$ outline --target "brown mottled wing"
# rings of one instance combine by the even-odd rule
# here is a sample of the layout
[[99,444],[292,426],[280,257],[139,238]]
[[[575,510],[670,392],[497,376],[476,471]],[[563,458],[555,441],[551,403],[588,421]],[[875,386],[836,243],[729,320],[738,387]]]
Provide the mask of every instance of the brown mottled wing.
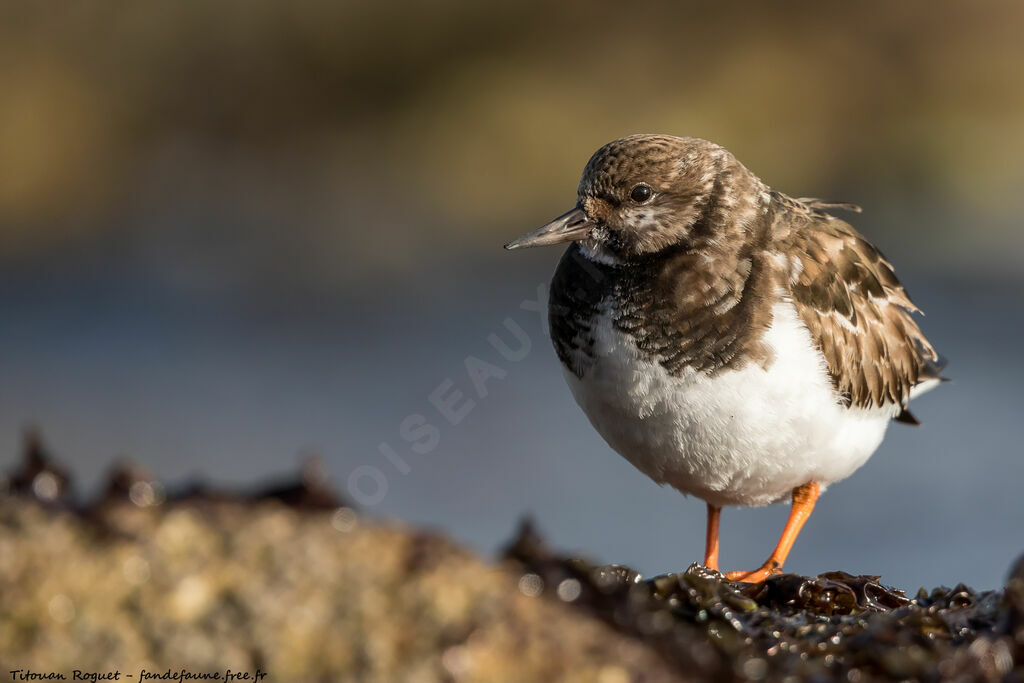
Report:
[[[795,306],[826,359],[829,374],[846,404],[857,407],[894,406],[906,407],[912,387],[922,382],[939,378],[942,362],[910,314],[917,311],[883,255],[851,226],[813,208],[790,205],[780,212],[780,244],[791,256],[790,287]],[[904,410],[897,419],[915,423],[914,418]]]

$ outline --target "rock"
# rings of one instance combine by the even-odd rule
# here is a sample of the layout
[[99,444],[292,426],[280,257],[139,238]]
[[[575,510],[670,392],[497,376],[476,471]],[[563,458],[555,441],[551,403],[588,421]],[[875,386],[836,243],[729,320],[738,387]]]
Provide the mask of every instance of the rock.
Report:
[[111,470],[107,487],[92,504],[73,504],[70,479],[47,454],[38,435],[30,435],[23,465],[11,474],[0,498],[0,659],[11,669],[70,674],[74,670],[131,673],[137,682],[142,671],[192,674],[264,671],[270,681],[617,681],[760,680],[1024,680],[1024,557],[1014,566],[1005,591],[978,593],[963,585],[918,592],[912,599],[873,576],[855,576],[836,570],[812,578],[785,573],[757,585],[735,583],[701,566],[647,580],[626,566],[596,566],[584,559],[566,557],[548,548],[531,524],[523,523],[499,564],[487,564],[441,535],[367,520],[329,489],[315,461],[308,461],[301,477],[246,492],[216,490],[197,483],[171,493],[139,467],[121,463]]
[[1024,679],[1024,557],[1016,566],[1005,594],[994,591],[978,593],[963,585],[920,592],[911,600],[902,591],[880,584],[878,576],[856,576],[837,571],[814,577],[782,574],[755,585],[730,582],[717,572],[695,564],[685,572],[655,577],[646,581],[626,567],[595,567],[579,559],[559,557],[544,546],[530,524],[524,524],[504,555],[522,565],[524,574],[537,576],[541,585],[554,586],[571,579],[580,585],[573,604],[616,628],[620,633],[640,639],[681,672],[699,671],[716,679],[829,680],[1002,680],[1017,666],[1016,674]]
[[44,443],[40,432],[35,428],[25,431],[23,438],[22,461],[18,467],[3,477],[0,491],[16,495],[30,496],[47,505],[60,506],[69,504],[73,494],[71,478],[67,471],[56,463]]
[[121,670],[138,678],[139,670],[211,672],[263,670],[270,681],[391,680],[570,681],[673,681],[687,679],[647,645],[570,606],[531,595],[521,588],[519,574],[507,567],[488,565],[439,535],[365,522],[348,507],[336,512],[288,506],[278,500],[176,503],[144,506],[110,500],[88,515],[45,507],[24,495],[0,497],[0,659],[11,669],[64,672]]

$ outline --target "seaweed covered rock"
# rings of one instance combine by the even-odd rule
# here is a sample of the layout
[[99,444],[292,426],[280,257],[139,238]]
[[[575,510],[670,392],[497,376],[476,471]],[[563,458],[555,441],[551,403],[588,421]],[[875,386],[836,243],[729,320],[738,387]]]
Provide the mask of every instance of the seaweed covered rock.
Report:
[[196,484],[169,491],[139,468],[122,463],[112,470],[105,490],[93,503],[77,504],[69,477],[49,459],[38,438],[33,437],[22,467],[8,476],[0,492],[0,660],[6,669],[70,675],[75,670],[131,673],[139,681],[141,672],[215,674],[261,671],[271,681],[602,681],[779,680],[850,681],[869,680],[1024,680],[1024,557],[1011,572],[1006,591],[977,593],[962,585],[919,592],[912,598],[872,577],[831,572],[815,577],[779,574],[758,585],[739,584],[696,564],[684,572],[646,579],[625,566],[599,566],[549,550],[529,524],[523,524],[498,565],[488,564],[438,534],[367,521],[329,489],[314,462],[298,478],[247,491],[223,491]]
[[392,526],[366,524],[349,507],[328,511],[291,507],[279,501],[193,501],[146,506],[108,503],[91,516],[41,506],[26,497],[0,496],[0,659],[6,671],[63,672],[70,680],[73,670],[131,673],[137,681],[141,670],[204,673],[262,670],[270,681],[343,681],[446,680],[517,681],[545,680],[672,681],[679,678],[661,658],[643,644],[578,611],[525,595],[512,572],[486,564],[442,537]]
[[529,524],[524,524],[504,555],[522,567],[523,576],[541,586],[555,587],[547,595],[572,603],[623,633],[643,640],[678,671],[711,671],[717,680],[785,680],[791,676],[819,681],[896,680],[1002,680],[1012,672],[1024,680],[1024,560],[1019,562],[1005,593],[993,591],[978,593],[962,585],[919,592],[913,599],[880,583],[878,576],[858,576],[832,571],[813,578],[786,574],[771,577],[760,585],[727,581],[720,573],[695,564],[682,573],[659,576],[645,581],[629,568],[593,566],[577,558],[563,558],[548,550]]

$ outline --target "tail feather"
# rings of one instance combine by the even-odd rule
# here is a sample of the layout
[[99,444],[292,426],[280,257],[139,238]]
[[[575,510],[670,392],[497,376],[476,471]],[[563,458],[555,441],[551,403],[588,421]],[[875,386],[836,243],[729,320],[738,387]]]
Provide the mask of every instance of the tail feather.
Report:
[[[947,358],[938,355],[934,360],[926,357],[923,361],[918,383],[911,389],[910,398],[912,399],[930,390],[941,383],[951,381],[949,378],[940,375],[947,365]],[[918,426],[922,423],[908,410],[905,406],[893,420],[906,424]]]

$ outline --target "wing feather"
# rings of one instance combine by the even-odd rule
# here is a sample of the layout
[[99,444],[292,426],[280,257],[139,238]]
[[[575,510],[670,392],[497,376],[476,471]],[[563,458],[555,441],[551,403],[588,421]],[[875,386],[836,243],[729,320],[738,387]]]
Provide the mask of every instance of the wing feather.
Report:
[[[808,206],[789,199],[777,216],[784,228],[776,231],[781,252],[789,256],[790,269],[788,286],[799,315],[824,355],[829,373],[837,390],[847,405],[864,408],[890,406],[905,409],[913,388],[920,383],[937,378],[943,364],[935,350],[923,334],[911,314],[917,311],[886,258],[850,225],[818,210],[822,206]],[[913,416],[901,411],[899,417],[905,421],[913,421]]]

